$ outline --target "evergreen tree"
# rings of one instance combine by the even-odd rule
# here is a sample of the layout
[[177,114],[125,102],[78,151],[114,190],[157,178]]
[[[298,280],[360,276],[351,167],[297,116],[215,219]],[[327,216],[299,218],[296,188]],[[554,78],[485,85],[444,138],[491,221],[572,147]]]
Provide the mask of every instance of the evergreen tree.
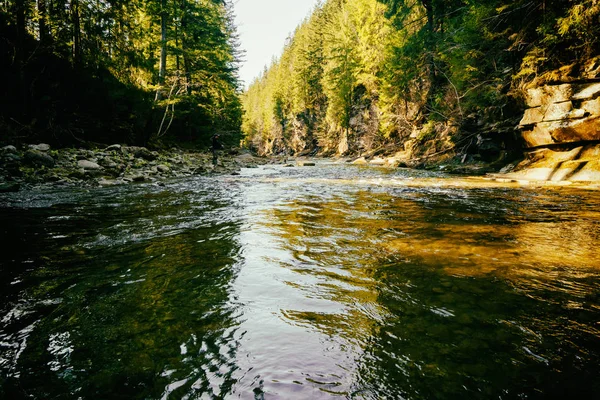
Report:
[[[50,138],[65,144],[74,140],[149,142],[158,143],[165,140],[192,141],[208,146],[208,138],[214,130],[228,132],[232,145],[240,139],[241,109],[237,71],[240,57],[230,1],[214,0],[79,0],[61,1],[39,0],[15,0],[3,2],[0,18],[5,54],[15,54],[14,62],[3,61],[5,69],[17,78],[4,88],[2,115],[5,121],[17,120],[19,127],[27,127],[29,135]],[[21,101],[10,101],[17,96]]]

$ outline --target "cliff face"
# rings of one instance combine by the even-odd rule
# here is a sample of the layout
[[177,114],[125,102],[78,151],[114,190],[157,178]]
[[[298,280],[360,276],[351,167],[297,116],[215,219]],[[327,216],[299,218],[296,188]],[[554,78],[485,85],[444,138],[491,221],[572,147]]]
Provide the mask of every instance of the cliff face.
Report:
[[584,77],[575,83],[563,83],[549,84],[532,88],[527,91],[527,108],[519,126],[524,130],[522,134],[527,148],[587,141],[595,141],[600,140],[600,61],[592,63],[596,68],[590,72],[588,78]]
[[559,77],[540,85],[535,85],[527,90],[526,98],[527,108],[519,125],[522,130],[522,136],[525,146],[525,160],[519,164],[512,175],[530,179],[560,181],[585,181],[600,180],[600,57],[589,61],[583,72],[576,77],[556,71],[552,76]]
[[[583,148],[576,157],[585,157],[600,138],[600,24],[600,0],[548,1],[543,2],[498,0],[438,2],[387,0],[328,0],[299,27],[279,58],[249,88],[243,97],[245,113],[243,127],[247,145],[262,154],[315,154],[364,158],[365,162],[381,162],[375,157],[388,156],[400,164],[437,168],[443,163],[457,169],[476,166],[479,172],[497,171],[511,161],[526,155],[526,161],[518,166],[517,171],[538,166],[536,162],[550,159],[546,155],[555,153],[561,157],[543,168],[555,169],[557,163],[566,163],[574,149]],[[586,167],[562,176],[584,180],[583,170],[594,163],[591,158]],[[544,179],[558,177],[556,173],[546,173]]]

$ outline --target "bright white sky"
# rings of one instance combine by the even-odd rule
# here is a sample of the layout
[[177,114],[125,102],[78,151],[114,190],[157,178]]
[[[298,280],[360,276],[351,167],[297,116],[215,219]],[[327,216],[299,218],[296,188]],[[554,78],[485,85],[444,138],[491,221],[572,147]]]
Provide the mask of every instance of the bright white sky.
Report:
[[237,0],[235,4],[236,23],[240,37],[242,49],[246,52],[243,63],[240,69],[240,77],[246,87],[261,73],[266,65],[270,65],[272,58],[280,56],[286,39],[314,8],[319,0]]

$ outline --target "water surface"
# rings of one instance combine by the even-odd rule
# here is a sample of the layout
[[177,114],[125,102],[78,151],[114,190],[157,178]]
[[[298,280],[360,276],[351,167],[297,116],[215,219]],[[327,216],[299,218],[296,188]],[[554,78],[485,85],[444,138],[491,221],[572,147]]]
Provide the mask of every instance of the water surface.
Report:
[[0,398],[71,399],[199,399],[222,398],[263,399],[499,399],[594,398],[600,391],[600,202],[597,191],[573,188],[532,188],[404,170],[387,171],[321,162],[316,167],[290,168],[275,166],[244,170],[240,177],[203,177],[166,183],[88,190],[65,189],[1,195],[0,200]]

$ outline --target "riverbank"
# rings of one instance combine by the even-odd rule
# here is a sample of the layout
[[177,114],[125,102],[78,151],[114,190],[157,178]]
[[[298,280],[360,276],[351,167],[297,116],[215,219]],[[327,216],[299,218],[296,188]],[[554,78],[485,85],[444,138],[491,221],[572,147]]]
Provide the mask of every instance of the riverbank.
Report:
[[255,157],[248,152],[234,150],[220,153],[216,167],[212,163],[212,154],[204,152],[194,152],[175,149],[152,151],[144,147],[113,145],[103,148],[90,149],[76,148],[54,149],[48,144],[22,145],[18,146],[10,145],[0,148],[0,192],[18,191],[23,188],[31,188],[41,186],[82,186],[93,187],[118,185],[136,182],[159,182],[167,179],[198,175],[214,175],[237,174],[242,167],[254,167],[267,162],[264,158]]

